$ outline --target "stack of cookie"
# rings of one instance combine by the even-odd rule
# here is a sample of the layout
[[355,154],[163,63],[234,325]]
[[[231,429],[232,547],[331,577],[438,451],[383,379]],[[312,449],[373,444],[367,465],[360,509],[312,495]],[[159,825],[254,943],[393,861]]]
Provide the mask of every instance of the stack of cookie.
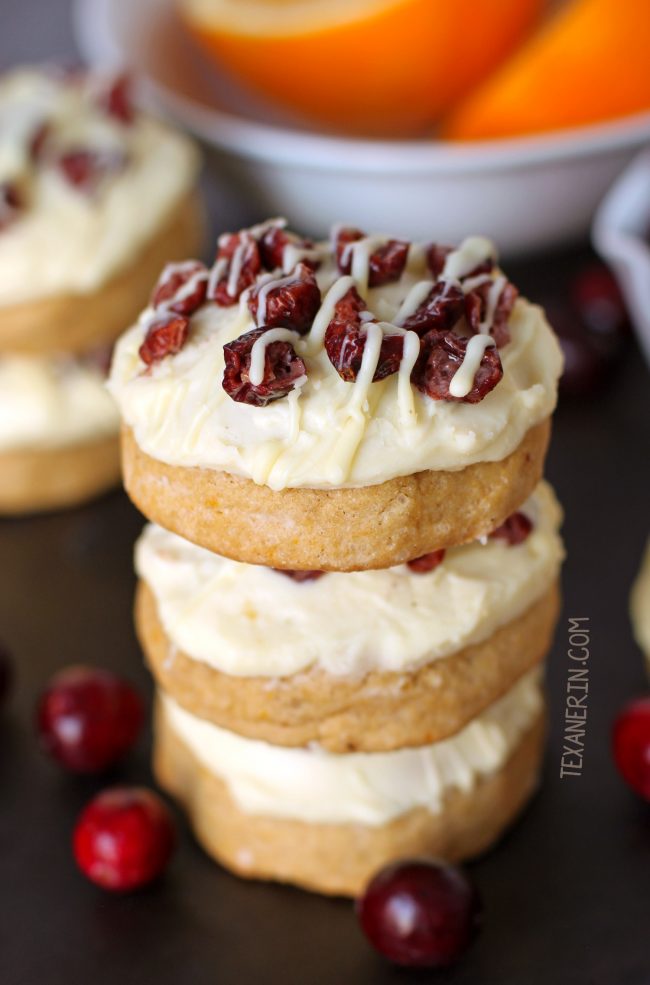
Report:
[[112,345],[141,309],[163,262],[201,247],[200,214],[192,197],[199,161],[191,143],[133,109],[126,78],[90,75],[79,69],[50,68],[17,70],[0,81],[0,513],[12,514],[73,505],[107,489],[119,480],[119,415],[105,387]]
[[136,547],[138,633],[159,689],[154,758],[159,782],[186,806],[197,835],[210,854],[243,876],[283,880],[325,893],[357,894],[377,868],[395,858],[420,854],[459,860],[485,850],[515,817],[534,788],[543,747],[544,711],[541,670],[557,618],[561,515],[552,491],[541,479],[561,362],[560,351],[540,309],[523,300],[501,272],[491,242],[475,236],[454,249],[433,244],[415,244],[339,226],[324,244],[301,239],[277,219],[222,238],[211,269],[194,262],[167,268],[139,322],[118,342],[109,383],[123,417],[123,466],[127,491],[151,522]]

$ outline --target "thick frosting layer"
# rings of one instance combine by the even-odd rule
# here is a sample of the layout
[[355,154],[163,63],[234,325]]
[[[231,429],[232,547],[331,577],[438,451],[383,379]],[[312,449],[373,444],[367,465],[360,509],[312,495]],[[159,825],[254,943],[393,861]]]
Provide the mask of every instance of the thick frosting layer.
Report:
[[172,643],[186,654],[230,675],[275,677],[294,674],[314,666],[334,675],[361,675],[371,670],[408,671],[487,638],[500,626],[517,617],[546,592],[557,577],[564,551],[558,529],[562,513],[549,485],[542,483],[523,509],[534,520],[534,530],[522,544],[513,547],[496,538],[451,549],[435,571],[417,575],[405,565],[383,570],[328,574],[315,581],[300,583],[271,569],[222,558],[154,525],[147,526],[136,547],[136,570],[154,592],[160,619]]
[[[101,109],[101,79],[85,80],[34,70],[23,70],[4,76],[0,83],[0,184],[15,183],[25,204],[16,219],[0,230],[0,307],[64,293],[90,293],[102,285],[137,256],[196,180],[199,164],[197,152],[189,141],[155,121],[138,114],[128,125]],[[88,191],[67,181],[56,161],[62,153],[86,149],[123,162]],[[38,161],[34,160],[33,139],[43,125],[47,126],[47,138]]]
[[[192,318],[190,336],[180,353],[162,360],[145,373],[138,351],[154,315],[150,308],[117,345],[110,384],[123,416],[145,453],[175,466],[197,466],[236,474],[272,488],[366,486],[427,469],[446,470],[463,468],[475,462],[502,460],[518,446],[528,430],[553,412],[562,359],[559,348],[540,308],[519,299],[509,321],[511,341],[500,350],[504,377],[479,404],[432,399],[412,386],[409,377],[420,348],[415,332],[407,332],[400,372],[374,383],[371,362],[377,358],[383,331],[396,332],[433,286],[422,246],[411,245],[406,268],[398,282],[368,289],[368,253],[387,239],[373,236],[351,245],[351,276],[340,277],[325,243],[316,248],[323,260],[316,274],[324,301],[308,336],[300,338],[293,331],[294,347],[307,366],[307,375],[288,396],[261,407],[233,401],[223,390],[224,344],[257,327],[248,309],[246,291],[232,308],[207,303]],[[367,364],[353,384],[340,379],[323,346],[323,337],[335,303],[354,284],[379,322],[368,326]],[[442,276],[455,284],[494,250],[483,238],[472,238],[449,256]],[[472,383],[468,365],[481,359],[485,340],[479,340],[451,389],[458,397],[467,393]],[[496,271],[489,275],[498,291],[506,280]],[[285,263],[286,270],[301,254],[294,251]],[[264,364],[253,354],[257,369]]]
[[114,401],[106,389],[104,375],[98,367],[67,357],[47,358],[12,356],[0,356],[0,452],[26,448],[36,449],[58,447],[101,438],[119,432],[119,416]]
[[648,541],[639,573],[633,587],[631,597],[631,613],[635,637],[638,644],[644,652],[650,671],[650,541]]
[[444,795],[453,789],[469,792],[482,777],[495,773],[505,764],[520,739],[542,712],[543,698],[538,669],[524,676],[505,696],[450,739],[422,747],[383,753],[330,754],[319,748],[285,748],[242,737],[190,714],[168,697],[163,697],[163,708],[170,726],[207,769],[223,780],[242,811],[251,814],[319,823],[381,825],[419,806],[436,814],[444,808]]

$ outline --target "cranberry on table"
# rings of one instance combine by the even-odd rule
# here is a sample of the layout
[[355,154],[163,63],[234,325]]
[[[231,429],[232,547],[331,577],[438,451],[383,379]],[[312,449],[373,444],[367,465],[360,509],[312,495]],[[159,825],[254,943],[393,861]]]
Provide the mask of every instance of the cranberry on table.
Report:
[[612,746],[615,763],[622,777],[634,791],[646,800],[650,801],[650,696],[633,700],[625,706],[615,721],[612,733]]
[[479,927],[482,908],[477,891],[461,870],[450,865],[420,860],[393,863],[381,870],[371,881],[357,903],[357,914],[362,930],[374,948],[391,962],[402,966],[444,967],[456,961],[469,946]]
[[49,755],[70,771],[81,773],[100,772],[114,765],[130,750],[139,735],[144,719],[144,707],[139,695],[131,685],[109,671],[81,666],[66,669],[54,675],[39,701],[37,708],[37,726],[42,746]]
[[91,800],[79,817],[73,833],[73,852],[79,868],[90,880],[103,889],[126,892],[145,886],[161,874],[169,861],[176,843],[176,828],[170,812],[159,796],[146,788],[130,787],[116,787],[104,791]]
[[0,704],[2,704],[7,697],[10,690],[13,678],[13,669],[10,655],[8,650],[0,641]]
[[587,329],[602,341],[610,345],[616,345],[630,330],[628,315],[622,295],[616,279],[606,266],[596,262],[585,268],[574,278],[571,289],[571,298],[583,324]]

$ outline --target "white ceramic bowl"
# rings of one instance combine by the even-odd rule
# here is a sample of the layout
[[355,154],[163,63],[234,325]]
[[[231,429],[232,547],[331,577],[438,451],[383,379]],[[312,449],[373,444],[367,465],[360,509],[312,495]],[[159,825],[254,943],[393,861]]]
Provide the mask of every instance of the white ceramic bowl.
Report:
[[609,124],[545,136],[468,144],[423,140],[409,142],[357,140],[318,134],[281,123],[268,107],[243,100],[240,93],[214,73],[185,36],[173,12],[173,0],[75,0],[75,28],[81,52],[92,64],[127,63],[144,77],[147,97],[153,104],[205,141],[215,151],[215,174],[220,185],[224,224],[232,216],[255,219],[268,214],[285,214],[293,225],[312,234],[324,234],[333,221],[342,219],[368,229],[384,229],[412,238],[454,242],[470,232],[490,235],[507,255],[553,246],[586,235],[597,203],[639,147],[650,139],[650,113]]
[[593,240],[595,248],[612,267],[619,282],[641,344],[650,365],[650,148],[640,154],[614,185],[603,201],[597,212],[593,227]]

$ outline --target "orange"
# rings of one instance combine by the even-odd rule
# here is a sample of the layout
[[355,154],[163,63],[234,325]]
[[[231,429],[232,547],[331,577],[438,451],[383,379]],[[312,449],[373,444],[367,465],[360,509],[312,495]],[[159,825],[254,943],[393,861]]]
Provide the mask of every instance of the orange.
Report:
[[485,84],[470,95],[451,114],[443,128],[443,135],[452,139],[467,140],[511,136],[572,127],[620,117],[650,108],[650,0],[576,0],[559,11],[557,15]]
[[544,0],[471,0],[461,5],[458,0],[177,0],[190,30],[215,62],[267,98],[303,115],[307,120],[330,128],[386,136],[409,136],[424,130],[456,99],[485,77],[522,39],[544,5]]

